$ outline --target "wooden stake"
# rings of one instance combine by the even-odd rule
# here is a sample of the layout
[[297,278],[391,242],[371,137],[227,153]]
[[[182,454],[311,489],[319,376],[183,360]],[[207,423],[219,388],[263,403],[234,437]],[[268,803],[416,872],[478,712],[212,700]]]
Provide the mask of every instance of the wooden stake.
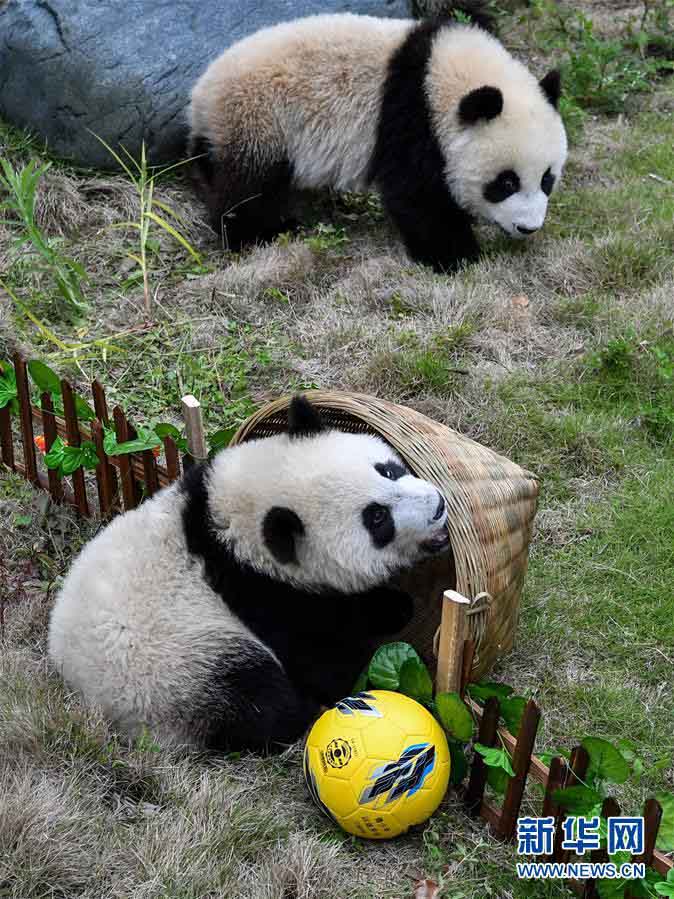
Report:
[[[474,752],[469,781],[465,797],[466,808],[470,817],[478,817],[481,811],[482,803],[487,777],[487,767],[481,754]],[[491,747],[496,743],[497,727],[500,709],[498,697],[490,697],[485,704],[478,734],[478,742]]]
[[436,691],[460,692],[462,684],[462,671],[464,652],[464,644],[467,634],[466,611],[470,604],[470,600],[453,590],[447,590],[443,595],[443,599],[436,679]]
[[500,829],[500,837],[505,840],[510,840],[515,836],[517,819],[519,812],[528,774],[541,712],[533,700],[529,700],[525,708],[520,727],[512,763],[515,776],[510,778],[505,796],[501,814]]
[[20,412],[21,431],[24,456],[25,479],[35,484],[39,484],[34,441],[34,435],[32,421],[32,412],[25,360],[16,352],[13,357],[17,386],[18,400]]
[[0,409],[0,449],[2,461],[9,469],[14,470],[15,466],[11,420],[9,405]]
[[114,509],[115,496],[117,488],[114,470],[107,457],[104,450],[104,437],[102,423],[97,419],[91,423],[91,434],[99,460],[96,473],[100,512],[103,519],[110,517],[113,513]]
[[[61,391],[63,402],[67,441],[70,446],[77,447],[81,446],[81,440],[74,396],[72,388],[68,381],[61,379]],[[89,509],[83,468],[78,468],[71,475],[77,510],[85,517],[89,517]]]
[[[41,403],[43,431],[45,442],[45,455],[49,452],[57,437],[57,433],[53,403],[50,393],[44,392],[41,396]],[[60,502],[63,497],[63,489],[62,480],[54,469],[48,469],[48,475],[49,491],[53,501]]]
[[[602,805],[601,816],[604,818],[620,816],[620,808],[617,802],[613,798],[609,797],[604,800]],[[583,899],[600,899],[598,890],[596,886],[596,880],[588,877],[585,881]],[[602,863],[610,861],[606,849],[600,848],[591,852],[590,858],[592,863]]]
[[[567,769],[563,787],[573,786],[583,781],[587,772],[589,765],[589,755],[583,746],[577,746],[572,750],[570,763]],[[567,863],[570,857],[570,852],[561,848],[563,837],[562,823],[566,815],[563,807],[557,823],[555,838],[554,861],[562,863]]]
[[174,440],[171,437],[167,436],[163,438],[164,451],[166,462],[166,470],[169,481],[172,482],[176,480],[180,477],[180,472],[179,455],[177,447]]
[[[117,457],[125,511],[135,508],[137,504],[137,497],[136,484],[129,454],[124,454]],[[113,416],[117,441],[123,443],[130,439],[130,429],[124,411],[117,405],[113,410]]]
[[199,401],[192,395],[187,395],[182,398],[182,410],[185,427],[189,453],[192,458],[197,461],[208,459],[208,452],[204,433],[201,409]]

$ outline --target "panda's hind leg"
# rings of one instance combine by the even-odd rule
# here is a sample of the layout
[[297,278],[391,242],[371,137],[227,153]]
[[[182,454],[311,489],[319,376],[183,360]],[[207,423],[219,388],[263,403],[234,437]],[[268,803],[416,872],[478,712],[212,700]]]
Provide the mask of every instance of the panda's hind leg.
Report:
[[217,752],[245,749],[266,752],[278,752],[299,739],[319,712],[319,703],[298,692],[274,657],[259,646],[246,641],[234,654],[231,647],[209,663],[207,680],[198,694],[195,725],[206,749]]
[[270,240],[282,231],[294,228],[296,223],[290,218],[289,209],[294,192],[292,188],[292,167],[286,159],[266,165],[260,163],[242,166],[240,158],[220,158],[203,137],[193,141],[191,155],[196,156],[194,174],[197,189],[208,209],[211,227],[221,237],[224,248],[234,251],[240,250],[246,244]]

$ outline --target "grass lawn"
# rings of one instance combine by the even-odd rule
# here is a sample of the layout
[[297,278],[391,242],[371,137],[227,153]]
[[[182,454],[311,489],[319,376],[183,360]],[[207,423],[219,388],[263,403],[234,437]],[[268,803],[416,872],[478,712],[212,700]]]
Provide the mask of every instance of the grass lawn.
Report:
[[[158,182],[157,196],[180,216],[180,230],[201,255],[200,263],[160,229],[153,229],[148,250],[151,315],[144,311],[144,289],[135,261],[137,232],[121,224],[138,216],[137,194],[123,175],[76,170],[55,160],[37,187],[37,223],[56,249],[84,266],[87,310],[77,321],[54,286],[53,270],[38,267],[13,241],[23,233],[10,211],[0,225],[0,276],[19,303],[0,293],[0,359],[18,348],[82,385],[97,376],[139,425],[179,420],[179,397],[190,391],[202,401],[209,430],[236,425],[260,404],[284,391],[313,386],[369,392],[410,405],[516,460],[542,477],[542,494],[515,647],[493,673],[544,708],[538,750],[574,745],[587,735],[633,741],[645,773],[613,791],[626,811],[636,813],[646,796],[674,789],[674,91],[672,80],[650,70],[640,79],[624,61],[638,59],[624,48],[606,63],[607,78],[592,90],[588,68],[612,40],[628,41],[628,18],[642,14],[642,4],[582,2],[596,46],[556,20],[546,0],[536,0],[503,18],[505,40],[543,75],[551,56],[563,60],[571,89],[563,107],[574,136],[567,172],[542,232],[526,244],[512,244],[484,229],[485,260],[449,278],[410,264],[373,196],[327,197],[305,232],[231,258],[223,255],[188,187],[175,175]],[[469,821],[452,793],[426,828],[389,844],[365,844],[334,830],[313,808],[303,782],[299,746],[273,761],[241,756],[214,761],[157,751],[153,744],[125,745],[96,710],[84,708],[47,669],[44,652],[49,605],[72,556],[97,527],[48,502],[15,476],[0,472],[0,896],[21,899],[51,897],[191,899],[226,896],[259,899],[408,899],[417,878],[435,878],[445,899],[469,899],[567,896],[562,884],[517,882],[514,850],[495,841],[483,824]],[[31,159],[49,159],[40,144],[0,123],[0,155],[18,170]]]

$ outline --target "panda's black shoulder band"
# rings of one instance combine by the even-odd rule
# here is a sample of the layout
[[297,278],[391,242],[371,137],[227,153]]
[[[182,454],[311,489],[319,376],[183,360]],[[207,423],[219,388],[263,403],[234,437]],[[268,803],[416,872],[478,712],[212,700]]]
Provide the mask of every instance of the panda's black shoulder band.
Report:
[[200,462],[192,465],[186,472],[181,482],[180,488],[185,500],[182,513],[182,524],[188,550],[191,555],[202,557],[208,570],[209,560],[215,560],[222,557],[223,547],[215,537],[212,518],[208,502],[208,491],[207,480],[211,470],[211,462]]

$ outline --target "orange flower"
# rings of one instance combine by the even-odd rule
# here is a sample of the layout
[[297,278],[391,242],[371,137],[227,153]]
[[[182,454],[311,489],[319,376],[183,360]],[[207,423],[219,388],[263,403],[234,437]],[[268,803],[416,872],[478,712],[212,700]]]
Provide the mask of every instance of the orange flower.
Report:
[[39,435],[34,437],[34,442],[35,446],[39,449],[42,454],[46,454],[46,441],[44,435]]
[[160,454],[160,447],[156,446],[158,447],[154,447],[153,450],[152,450],[155,457],[156,458],[158,458]]

